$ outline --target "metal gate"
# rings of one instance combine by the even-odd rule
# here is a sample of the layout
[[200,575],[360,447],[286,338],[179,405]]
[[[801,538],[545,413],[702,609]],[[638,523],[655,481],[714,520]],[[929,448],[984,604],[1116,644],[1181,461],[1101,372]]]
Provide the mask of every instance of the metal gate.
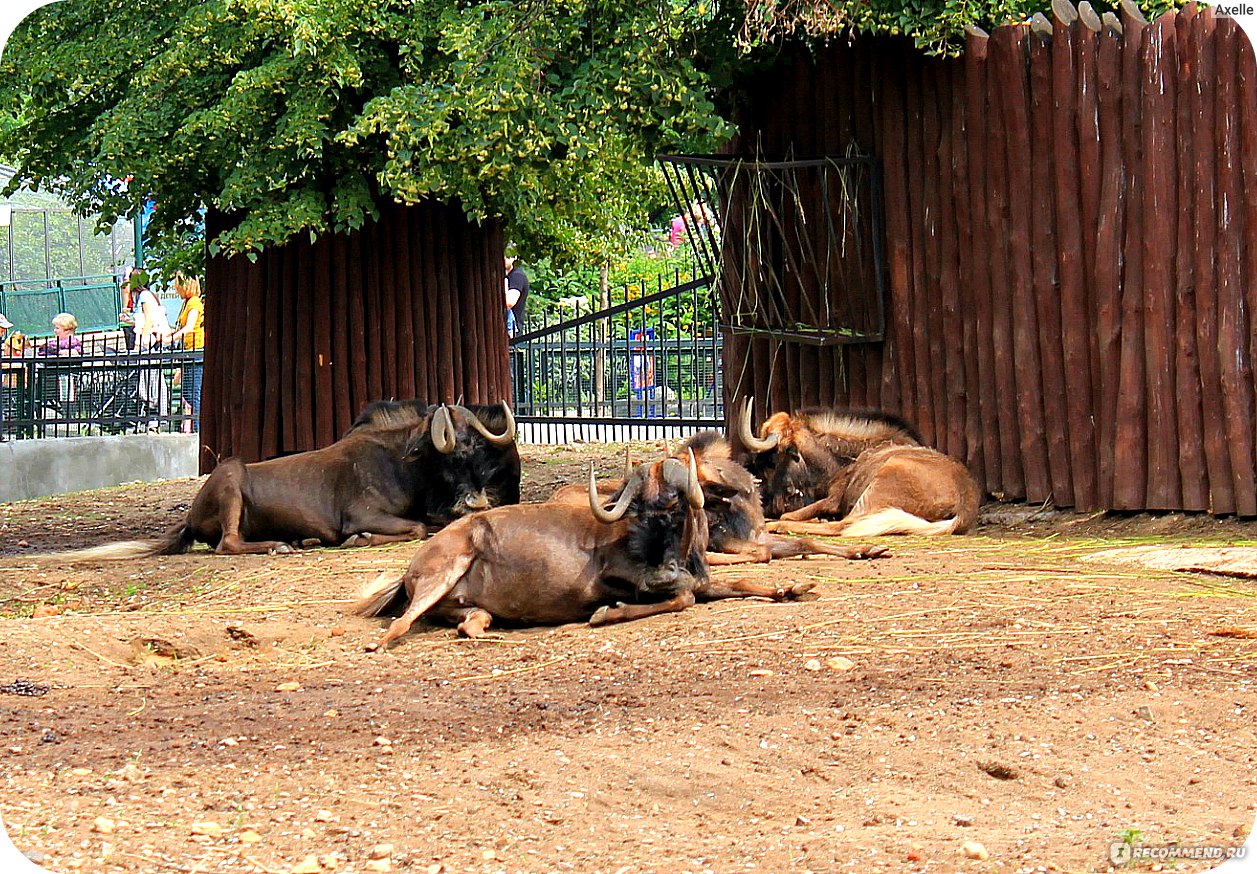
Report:
[[661,278],[654,289],[630,285],[613,290],[607,308],[581,312],[588,304],[574,298],[566,310],[553,309],[531,317],[524,330],[509,341],[514,408],[523,442],[558,443],[582,440],[598,442],[676,437],[724,424],[720,359],[722,345],[718,309],[710,275],[666,285]]

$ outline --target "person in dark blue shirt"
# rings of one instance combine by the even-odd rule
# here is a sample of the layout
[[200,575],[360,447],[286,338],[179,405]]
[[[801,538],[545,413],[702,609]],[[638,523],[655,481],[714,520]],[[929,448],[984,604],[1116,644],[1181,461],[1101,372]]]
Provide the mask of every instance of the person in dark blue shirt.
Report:
[[518,265],[516,256],[505,255],[505,302],[507,310],[507,324],[508,334],[513,335],[520,332],[524,329],[526,306],[529,289],[529,281],[526,273]]

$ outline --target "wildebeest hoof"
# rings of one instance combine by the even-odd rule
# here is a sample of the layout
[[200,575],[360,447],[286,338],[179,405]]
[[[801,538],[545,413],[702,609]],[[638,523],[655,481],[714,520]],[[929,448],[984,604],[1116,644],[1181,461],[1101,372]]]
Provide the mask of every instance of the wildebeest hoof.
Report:
[[317,538],[307,538],[298,542],[296,546],[305,549],[317,547],[321,545],[322,541]]
[[290,545],[286,543],[279,543],[268,550],[268,554],[272,555],[281,554],[290,554],[295,552],[294,548]]
[[775,600],[788,600],[796,598],[809,592],[814,588],[815,583],[810,581],[796,583],[792,585],[778,588],[774,594]]
[[885,556],[889,554],[889,547],[881,545],[869,545],[858,548],[852,557],[854,559],[871,559]]
[[374,642],[368,644],[364,646],[364,651],[366,652],[373,653],[381,650],[381,646],[380,642]]
[[596,626],[606,624],[610,621],[610,614],[613,609],[618,610],[624,608],[625,604],[622,602],[617,602],[614,607],[605,605],[599,608],[589,620],[590,626]]

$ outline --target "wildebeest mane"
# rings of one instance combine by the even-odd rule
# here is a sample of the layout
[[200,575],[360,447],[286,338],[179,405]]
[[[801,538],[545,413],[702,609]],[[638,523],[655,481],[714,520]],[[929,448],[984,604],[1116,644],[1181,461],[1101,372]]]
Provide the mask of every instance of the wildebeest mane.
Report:
[[880,410],[805,408],[797,412],[794,418],[812,431],[818,441],[838,459],[853,459],[866,449],[884,443],[893,443],[909,445],[921,445],[924,441],[915,428],[900,416]]
[[706,459],[722,458],[727,459],[731,458],[731,448],[726,438],[719,431],[711,430],[706,430],[697,433],[686,439],[683,444],[682,453],[674,454],[674,457],[680,458],[685,447],[693,450],[700,463]]
[[363,428],[379,426],[384,427],[407,424],[416,424],[424,420],[435,406],[418,399],[399,401],[390,399],[374,401],[363,408],[351,425],[350,432]]

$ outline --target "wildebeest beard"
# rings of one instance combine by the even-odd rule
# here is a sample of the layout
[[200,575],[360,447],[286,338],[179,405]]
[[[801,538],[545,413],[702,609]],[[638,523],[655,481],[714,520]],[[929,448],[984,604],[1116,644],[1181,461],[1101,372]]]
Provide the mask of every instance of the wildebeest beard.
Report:
[[502,505],[518,503],[518,491],[511,495],[511,457],[504,458],[501,452],[480,443],[460,444],[452,454],[443,457],[444,464],[438,464],[432,485],[425,496],[425,514],[436,522],[447,523],[464,515]]

